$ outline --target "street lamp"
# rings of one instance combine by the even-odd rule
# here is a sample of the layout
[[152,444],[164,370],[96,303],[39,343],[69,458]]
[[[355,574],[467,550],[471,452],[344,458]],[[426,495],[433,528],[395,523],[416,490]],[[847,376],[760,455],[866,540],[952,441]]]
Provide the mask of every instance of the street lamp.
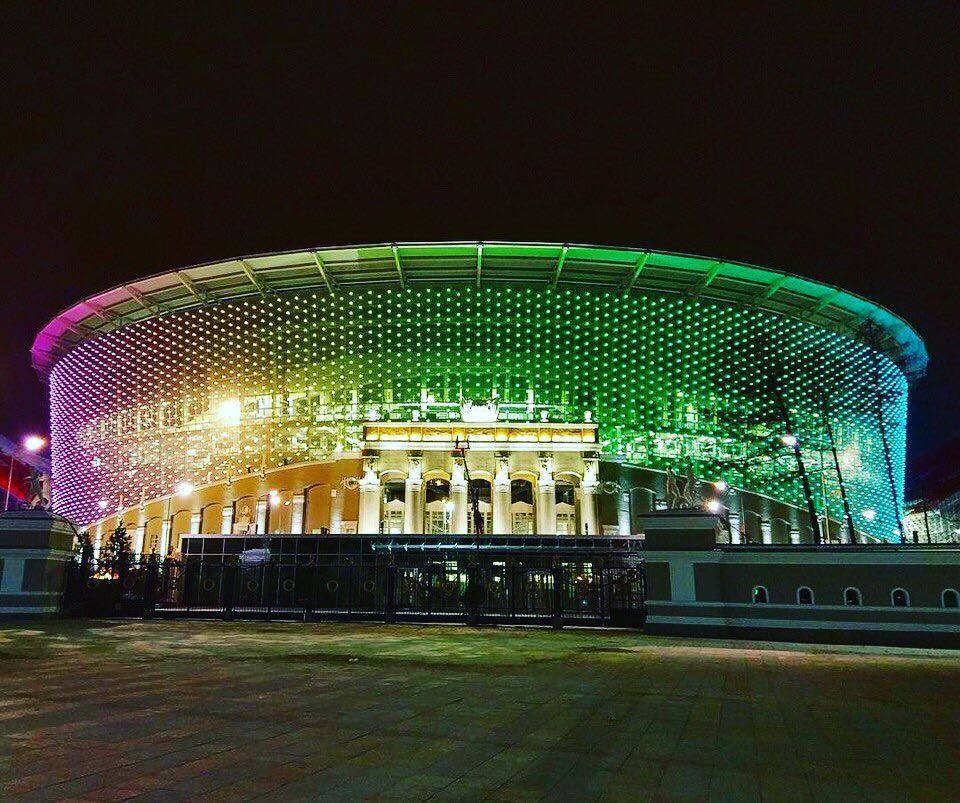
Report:
[[[47,439],[41,435],[31,434],[24,437],[21,442],[21,445],[24,450],[32,454],[40,452],[47,445]],[[9,462],[8,478],[5,497],[4,511],[8,511],[12,484],[12,476],[16,459],[12,452],[9,456],[10,464]]]
[[31,453],[37,453],[45,447],[47,443],[47,439],[41,435],[31,434],[24,437],[22,441],[22,444],[25,450]]

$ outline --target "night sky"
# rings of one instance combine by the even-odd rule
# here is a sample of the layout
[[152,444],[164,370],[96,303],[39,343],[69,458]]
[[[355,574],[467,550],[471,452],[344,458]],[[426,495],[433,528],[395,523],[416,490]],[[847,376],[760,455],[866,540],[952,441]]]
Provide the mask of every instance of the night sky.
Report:
[[4,4],[0,14],[8,65],[4,72],[5,151],[0,162],[0,251],[4,272],[0,432],[14,438],[46,426],[44,391],[30,368],[28,351],[35,331],[61,309],[97,290],[170,268],[250,253],[337,244],[444,239],[531,240],[653,247],[758,263],[842,286],[877,301],[911,321],[926,340],[932,365],[911,399],[911,459],[960,431],[960,296],[956,152],[960,119],[956,49],[958,6],[919,3],[792,7],[788,4],[644,4],[644,15],[618,16],[597,5],[444,3],[389,6],[204,5],[205,17],[170,6]]

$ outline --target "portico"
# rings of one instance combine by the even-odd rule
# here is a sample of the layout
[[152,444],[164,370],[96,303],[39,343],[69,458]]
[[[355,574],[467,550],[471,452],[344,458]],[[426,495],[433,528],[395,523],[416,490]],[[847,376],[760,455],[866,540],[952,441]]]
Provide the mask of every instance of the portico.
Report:
[[475,532],[470,494],[476,494],[484,532],[499,535],[524,534],[554,535],[599,534],[595,496],[599,483],[597,428],[595,423],[507,422],[368,421],[363,423],[363,473],[359,484],[360,494],[358,531],[364,533],[384,532],[465,534]]

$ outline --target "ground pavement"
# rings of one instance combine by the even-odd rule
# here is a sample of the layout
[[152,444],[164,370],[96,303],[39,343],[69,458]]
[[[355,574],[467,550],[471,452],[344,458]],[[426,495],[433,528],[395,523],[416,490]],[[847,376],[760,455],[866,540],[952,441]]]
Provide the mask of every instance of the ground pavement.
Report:
[[638,799],[795,800],[828,799],[951,799],[960,787],[960,653],[888,648],[821,647],[643,637],[635,633],[394,625],[88,621],[0,626],[0,799],[68,799],[205,800],[272,799]]

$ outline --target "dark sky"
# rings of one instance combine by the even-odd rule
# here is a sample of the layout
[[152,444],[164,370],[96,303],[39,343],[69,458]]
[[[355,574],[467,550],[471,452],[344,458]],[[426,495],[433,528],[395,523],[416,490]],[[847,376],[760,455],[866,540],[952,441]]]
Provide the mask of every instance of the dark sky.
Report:
[[109,285],[173,267],[250,253],[310,246],[405,240],[508,239],[646,246],[753,262],[844,286],[887,306],[912,322],[926,339],[932,366],[912,398],[910,448],[913,457],[960,430],[960,377],[957,172],[958,110],[956,40],[960,17],[956,6],[927,3],[809,4],[643,4],[643,15],[616,15],[601,5],[447,3],[437,5],[203,4],[203,17],[174,4],[4,4],[0,16],[9,66],[4,71],[6,149],[0,162],[4,332],[0,345],[4,385],[0,431],[12,437],[45,426],[44,391],[30,370],[28,351],[34,332],[61,308]]

